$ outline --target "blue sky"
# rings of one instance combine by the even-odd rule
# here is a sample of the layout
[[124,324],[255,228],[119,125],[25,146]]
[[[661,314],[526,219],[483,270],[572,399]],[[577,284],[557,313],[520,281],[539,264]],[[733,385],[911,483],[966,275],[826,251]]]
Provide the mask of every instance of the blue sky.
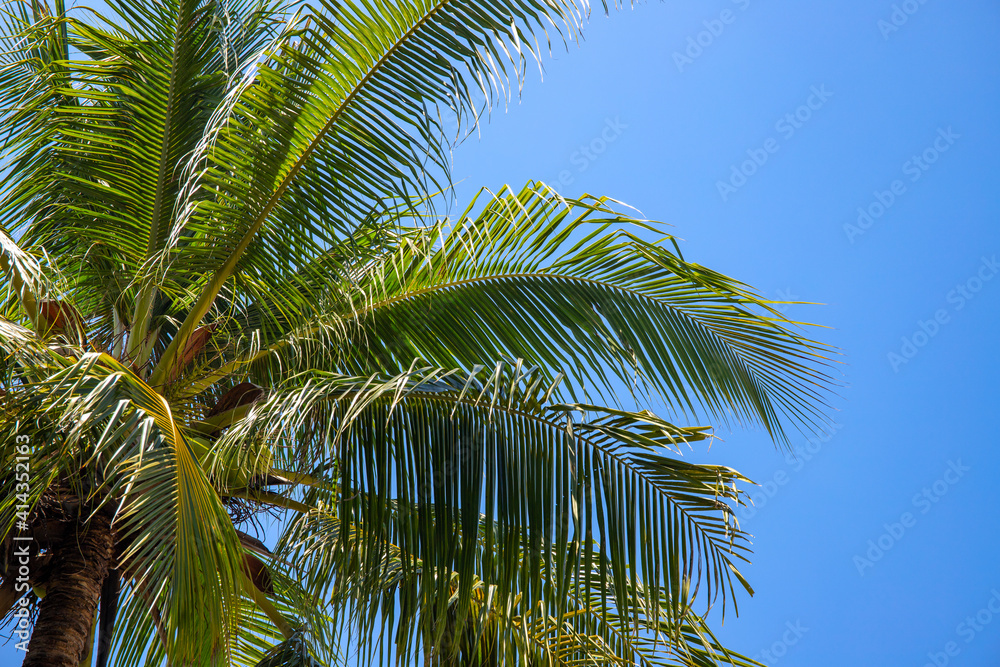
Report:
[[[611,195],[672,226],[687,258],[745,281],[769,297],[824,303],[788,308],[789,316],[831,327],[810,332],[842,350],[835,427],[822,439],[791,438],[800,456],[789,459],[757,431],[723,431],[710,452],[694,451],[690,460],[729,464],[760,483],[753,512],[744,513],[742,525],[754,535],[754,564],[745,570],[758,594],[740,599],[740,615],[714,620],[726,645],[776,666],[922,665],[996,666],[1000,645],[1000,596],[1000,507],[990,480],[999,463],[997,394],[1000,284],[999,122],[1000,4],[983,0],[955,3],[936,0],[769,3],[758,0],[714,0],[710,2],[653,2],[604,17],[596,12],[581,44],[546,61],[544,83],[530,71],[523,95],[455,152],[455,175],[463,201],[477,189],[542,179],[566,194]],[[0,664],[17,664],[22,656],[0,647]]]
[[768,296],[826,304],[789,307],[789,316],[831,327],[812,333],[841,349],[843,387],[834,401],[836,426],[824,440],[792,439],[801,456],[787,461],[760,432],[719,432],[724,441],[690,455],[691,460],[729,464],[765,486],[755,491],[757,507],[741,524],[754,535],[754,564],[746,570],[758,594],[740,601],[740,617],[727,616],[719,634],[729,646],[774,665],[997,665],[1000,649],[1000,602],[1000,570],[997,566],[1000,514],[991,476],[998,466],[997,341],[1000,272],[998,92],[1000,5],[994,2],[871,2],[775,3],[718,0],[696,3],[650,3],[592,19],[583,44],[546,61],[544,83],[530,75],[522,97],[455,153],[461,193],[541,178],[568,195],[610,195],[640,209],[646,217],[673,224],[686,258],[746,281]]

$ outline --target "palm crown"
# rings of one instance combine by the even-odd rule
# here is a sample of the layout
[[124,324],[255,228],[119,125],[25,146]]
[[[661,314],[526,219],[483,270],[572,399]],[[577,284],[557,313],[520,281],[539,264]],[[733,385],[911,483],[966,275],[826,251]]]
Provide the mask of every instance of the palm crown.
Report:
[[[684,259],[670,236],[607,198],[566,199],[539,183],[482,192],[461,213],[441,218],[434,213],[448,184],[450,143],[513,87],[550,38],[573,39],[589,8],[564,0],[344,0],[291,8],[266,0],[111,1],[112,19],[36,2],[9,3],[0,84],[7,165],[0,205],[0,266],[7,284],[0,323],[0,451],[6,464],[0,518],[7,549],[0,589],[7,618],[17,620],[15,536],[30,537],[37,620],[26,664],[78,665],[90,650],[119,664],[306,664],[357,649],[370,659],[435,664],[751,664],[718,644],[694,602],[727,607],[737,588],[751,589],[737,569],[749,543],[731,515],[746,480],[732,469],[682,462],[679,448],[709,437],[707,428],[676,425],[650,412],[597,405],[627,386],[639,403],[657,403],[680,419],[704,412],[724,422],[757,423],[782,442],[784,423],[815,424],[827,383],[822,346],[805,338],[747,286]],[[275,553],[239,528],[268,507],[288,512]],[[16,462],[30,450],[30,474],[16,477]]]

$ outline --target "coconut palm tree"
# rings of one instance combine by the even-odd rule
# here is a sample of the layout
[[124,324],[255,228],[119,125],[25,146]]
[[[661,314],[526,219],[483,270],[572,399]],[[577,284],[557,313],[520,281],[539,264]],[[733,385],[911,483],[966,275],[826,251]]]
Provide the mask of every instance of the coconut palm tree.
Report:
[[[6,2],[0,89],[5,164],[0,195],[0,455],[1,613],[27,651],[24,665],[306,665],[345,659],[404,664],[753,664],[719,645],[706,623],[709,609],[733,609],[749,544],[733,517],[747,480],[729,468],[684,462],[681,450],[712,436],[708,428],[674,424],[708,416],[720,423],[758,424],[782,444],[787,426],[818,424],[828,383],[823,346],[810,341],[749,287],[684,259],[670,234],[606,197],[567,199],[539,183],[483,191],[458,214],[448,182],[450,147],[515,87],[549,42],[574,40],[589,8],[568,0],[335,0],[291,6],[269,0],[111,0],[106,15],[36,0]],[[270,551],[250,527],[277,514],[281,537]]]

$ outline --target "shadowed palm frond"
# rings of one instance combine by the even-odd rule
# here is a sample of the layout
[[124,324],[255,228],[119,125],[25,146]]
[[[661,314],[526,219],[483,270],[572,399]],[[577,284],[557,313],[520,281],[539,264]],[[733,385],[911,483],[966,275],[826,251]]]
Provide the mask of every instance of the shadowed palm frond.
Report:
[[[731,504],[741,503],[740,476],[728,468],[687,464],[666,453],[706,438],[705,429],[676,427],[647,412],[633,413],[590,405],[564,405],[550,400],[555,390],[539,373],[501,364],[483,378],[428,368],[385,379],[313,374],[276,389],[229,430],[217,446],[215,465],[248,467],[243,455],[247,441],[273,442],[276,466],[293,469],[297,461],[329,460],[335,467],[338,494],[313,488],[313,499],[333,507],[344,534],[332,561],[312,564],[306,570],[376,605],[378,589],[369,591],[371,568],[380,568],[385,544],[395,544],[403,569],[418,561],[424,574],[404,606],[418,604],[425,622],[440,627],[440,615],[454,613],[462,624],[470,613],[471,588],[451,589],[450,572],[471,583],[471,573],[496,584],[495,604],[502,609],[520,596],[564,613],[565,592],[598,576],[620,609],[638,609],[640,590],[644,608],[659,608],[661,594],[672,601],[675,620],[685,612],[702,584],[706,601],[731,598],[734,585],[750,589],[735,567],[747,550],[746,536],[735,526]],[[415,623],[401,626],[407,634],[428,628]],[[365,540],[347,541],[348,532],[356,529]],[[651,588],[637,588],[635,576],[641,575]],[[437,607],[427,615],[428,600]],[[444,604],[457,594],[456,605]],[[594,549],[601,557],[590,563]]]

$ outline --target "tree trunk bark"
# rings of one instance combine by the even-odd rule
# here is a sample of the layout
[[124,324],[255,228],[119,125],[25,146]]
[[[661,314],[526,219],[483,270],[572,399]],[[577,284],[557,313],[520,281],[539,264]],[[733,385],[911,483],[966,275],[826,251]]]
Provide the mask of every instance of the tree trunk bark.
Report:
[[54,549],[51,575],[47,582],[45,595],[40,602],[39,616],[32,633],[23,667],[79,667],[89,638],[104,581],[113,558],[114,540],[109,513],[102,511],[92,516],[88,524],[68,533],[63,541]]

